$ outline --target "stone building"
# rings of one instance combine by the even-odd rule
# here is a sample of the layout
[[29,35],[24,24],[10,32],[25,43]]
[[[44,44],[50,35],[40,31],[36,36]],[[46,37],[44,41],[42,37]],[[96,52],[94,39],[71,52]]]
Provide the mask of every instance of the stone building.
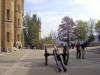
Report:
[[21,34],[23,31],[22,32],[23,18],[23,13],[24,7],[23,9],[24,4],[24,0],[0,0],[0,27],[1,25],[0,30],[0,41],[1,45],[0,43],[1,51],[7,51],[12,50],[13,47],[15,42],[18,41],[22,42],[21,41]]
[[0,1],[0,53],[1,51],[1,0]]
[[38,19],[39,29],[38,36],[38,40],[41,40],[41,20]]

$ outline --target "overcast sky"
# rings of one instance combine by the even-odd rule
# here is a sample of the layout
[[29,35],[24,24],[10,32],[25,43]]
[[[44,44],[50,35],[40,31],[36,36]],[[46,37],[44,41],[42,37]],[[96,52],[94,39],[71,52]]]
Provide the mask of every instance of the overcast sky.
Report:
[[42,35],[41,33],[42,38],[43,38],[49,35],[49,33],[53,31],[57,31],[57,30],[62,18],[65,16],[69,16],[69,17],[73,18],[74,22],[76,20],[81,20],[79,19],[87,21],[91,18],[96,19],[98,19],[96,20],[100,19],[100,0],[25,0],[24,10],[25,14],[26,12],[30,12],[31,14],[35,13],[36,14],[41,18],[42,24]]

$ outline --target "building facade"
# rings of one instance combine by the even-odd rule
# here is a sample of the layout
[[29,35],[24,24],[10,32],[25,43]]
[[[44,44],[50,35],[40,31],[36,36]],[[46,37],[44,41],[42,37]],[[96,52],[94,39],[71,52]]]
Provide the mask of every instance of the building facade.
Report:
[[1,11],[0,15],[0,19],[1,25],[0,23],[1,28],[0,26],[1,30],[0,29],[1,33],[1,37],[0,35],[1,41],[0,43],[2,44],[0,45],[1,47],[1,51],[7,51],[12,50],[13,47],[15,42],[20,41],[21,43],[21,35],[22,31],[23,19],[23,13],[24,7],[23,9],[24,0],[0,0],[1,5],[0,10],[1,10],[0,13]]
[[1,0],[0,1],[0,53],[1,51]]
[[14,41],[14,42],[19,41],[21,41],[21,36],[23,31],[22,30],[22,26],[23,22],[22,24],[23,20],[23,15],[24,11],[23,13],[23,8],[24,4],[23,6],[24,0],[15,0],[15,7],[14,12],[15,10],[14,19],[14,33],[15,31],[14,38],[15,36]]

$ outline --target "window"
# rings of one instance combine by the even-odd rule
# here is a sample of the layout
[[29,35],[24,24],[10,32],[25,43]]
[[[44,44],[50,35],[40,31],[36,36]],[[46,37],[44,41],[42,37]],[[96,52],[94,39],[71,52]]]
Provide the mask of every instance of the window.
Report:
[[11,10],[7,9],[7,20],[11,19],[10,18],[10,11]]
[[18,42],[19,40],[19,33],[18,35]]
[[11,33],[7,32],[7,42],[9,42],[10,38],[10,34]]
[[18,26],[17,26],[19,29],[20,20],[18,18]]

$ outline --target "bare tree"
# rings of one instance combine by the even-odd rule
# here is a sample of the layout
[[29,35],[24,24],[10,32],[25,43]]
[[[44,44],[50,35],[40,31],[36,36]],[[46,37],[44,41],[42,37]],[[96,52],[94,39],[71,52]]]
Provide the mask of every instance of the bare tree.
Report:
[[52,31],[51,30],[50,35],[54,41],[55,39],[56,41],[57,35],[58,35],[56,31]]
[[95,24],[95,20],[94,19],[90,19],[88,22],[88,36],[89,36],[93,39],[94,39],[94,35],[92,34],[94,34]]
[[91,35],[93,35],[95,23],[95,20],[94,19],[90,19],[88,22],[88,28],[89,32],[88,30],[89,37]]

